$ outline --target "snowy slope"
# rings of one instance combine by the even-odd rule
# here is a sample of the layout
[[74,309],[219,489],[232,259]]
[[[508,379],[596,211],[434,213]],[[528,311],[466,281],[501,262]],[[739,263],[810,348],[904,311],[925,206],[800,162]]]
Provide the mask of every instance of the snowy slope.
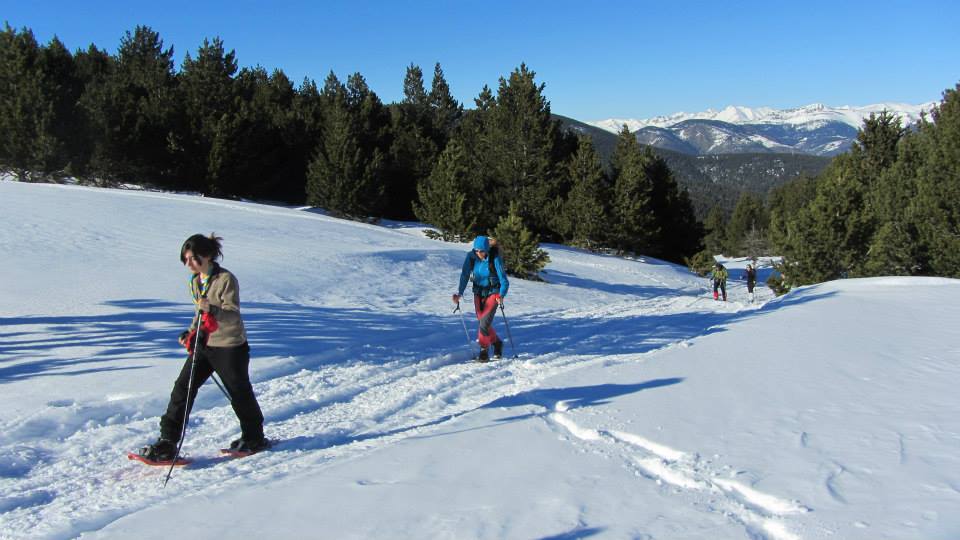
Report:
[[[955,387],[960,380],[957,304],[960,286],[956,280],[876,279],[824,284],[775,300],[762,288],[763,307],[746,305],[743,282],[731,281],[731,303],[709,300],[704,281],[671,264],[598,256],[549,244],[548,284],[513,281],[505,307],[518,357],[484,365],[468,363],[471,351],[449,300],[466,246],[425,240],[416,226],[381,227],[340,221],[306,210],[167,194],[0,182],[0,250],[7,255],[0,282],[0,538],[221,538],[226,534],[278,538],[955,538],[960,529],[960,423]],[[184,448],[196,461],[160,489],[163,472],[127,461],[122,453],[156,437],[157,424],[182,356],[174,338],[191,316],[178,244],[191,233],[214,231],[224,237],[225,266],[238,275],[253,355],[252,376],[276,450],[241,460],[222,461],[215,451],[237,434],[236,419],[216,386],[201,390]],[[730,261],[731,274],[740,277],[741,261]]]

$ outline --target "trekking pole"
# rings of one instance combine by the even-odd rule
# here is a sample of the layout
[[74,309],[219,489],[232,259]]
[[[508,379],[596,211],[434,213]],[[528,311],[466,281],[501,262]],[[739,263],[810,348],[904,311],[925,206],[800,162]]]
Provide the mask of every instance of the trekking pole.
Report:
[[211,378],[215,383],[231,404],[232,404],[232,398],[229,393],[221,383],[218,379],[216,373],[211,373]]
[[166,486],[172,474],[173,469],[177,462],[184,441],[191,405],[191,395],[194,379],[197,353],[199,348],[200,334],[200,326],[201,322],[200,317],[200,310],[198,306],[197,313],[197,317],[198,325],[193,350],[191,357],[191,367],[188,382],[183,423],[180,436],[175,455],[163,483],[163,487]]
[[517,355],[509,326],[508,320],[505,314],[504,308],[501,302],[500,307],[501,313],[503,317],[509,340],[511,345],[511,349],[513,353],[513,357],[517,359]]
[[460,316],[468,345],[468,346],[472,346],[472,344],[469,337],[469,333],[466,326],[464,316],[462,311],[460,308],[460,304],[458,300],[454,313],[460,311]]

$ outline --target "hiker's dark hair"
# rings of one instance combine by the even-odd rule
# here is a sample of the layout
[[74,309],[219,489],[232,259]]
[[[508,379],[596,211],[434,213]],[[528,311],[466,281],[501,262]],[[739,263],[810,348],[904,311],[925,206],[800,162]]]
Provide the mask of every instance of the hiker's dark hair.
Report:
[[186,239],[183,244],[180,251],[180,259],[181,263],[185,263],[186,259],[185,253],[189,250],[195,255],[209,258],[213,261],[223,257],[221,241],[224,239],[215,235],[215,233],[211,233],[208,237],[200,234],[195,234]]

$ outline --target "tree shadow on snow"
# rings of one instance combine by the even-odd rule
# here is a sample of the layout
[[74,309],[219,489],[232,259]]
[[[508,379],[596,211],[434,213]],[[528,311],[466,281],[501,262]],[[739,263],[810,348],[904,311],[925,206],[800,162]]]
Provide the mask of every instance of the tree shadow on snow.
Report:
[[814,292],[811,290],[801,290],[799,291],[794,291],[773,300],[764,305],[760,310],[766,312],[775,310],[824,300],[833,297],[837,295],[837,291]]
[[[91,372],[139,369],[147,366],[129,362],[135,359],[168,359],[179,362],[186,356],[177,341],[179,334],[188,327],[193,315],[191,304],[138,299],[103,303],[119,310],[115,313],[87,315],[0,317],[0,384],[42,376],[72,375]],[[261,376],[277,376],[326,363],[362,361],[381,363],[392,361],[418,360],[431,351],[441,353],[463,345],[461,322],[455,316],[380,312],[374,309],[313,307],[286,303],[267,303],[247,302],[241,308],[251,348],[252,366],[258,367],[257,359],[268,356],[293,359],[282,366],[267,369]]]
[[535,389],[496,399],[482,408],[498,408],[531,405],[537,405],[553,411],[558,403],[564,402],[567,410],[606,404],[613,398],[646,390],[679,384],[686,379],[680,377],[674,377],[629,384],[605,384],[576,387]]
[[[251,346],[254,382],[332,363],[413,363],[428,359],[447,358],[476,344],[465,343],[460,318],[446,310],[436,314],[382,311],[375,308],[332,308],[283,303],[248,302],[243,305],[244,320]],[[180,332],[188,326],[193,314],[190,304],[147,299],[105,302],[118,312],[92,315],[0,317],[0,384],[42,376],[140,369],[147,366],[130,360],[159,359],[182,360],[186,354],[176,341]],[[510,332],[506,332],[501,312],[495,318],[495,328],[508,345],[507,352],[517,351],[526,355],[620,355],[646,352],[674,343],[720,331],[737,320],[775,310],[822,300],[837,293],[798,291],[765,304],[761,309],[727,312],[652,313],[623,317],[544,318],[543,313],[509,318]],[[476,323],[470,312],[466,313],[470,340],[475,339]],[[257,362],[266,356],[285,360],[271,364]],[[652,293],[656,288],[648,288],[640,294]]]
[[[510,333],[506,329],[501,312],[495,319],[495,329],[506,343],[512,335],[514,349],[534,356],[550,354],[597,356],[645,353],[669,345],[723,331],[734,323],[781,309],[824,300],[835,295],[834,291],[817,293],[800,291],[770,301],[759,309],[746,309],[734,312],[712,311],[693,311],[673,313],[647,313],[622,317],[616,316],[548,319],[545,323],[542,314],[508,318]],[[713,302],[705,297],[703,302]]]
[[140,369],[147,366],[130,364],[130,360],[137,359],[178,356],[177,334],[190,323],[191,314],[183,312],[183,305],[154,300],[131,300],[104,304],[122,309],[117,313],[92,315],[0,317],[0,383],[45,376]]
[[608,293],[634,296],[646,299],[673,293],[675,289],[659,286],[621,284],[602,282],[560,271],[552,270],[545,273],[548,282],[556,284],[579,288],[603,291]]
[[555,535],[540,538],[539,540],[576,540],[590,537],[604,532],[607,528],[603,527],[587,527],[583,525],[578,525],[577,527],[569,531]]

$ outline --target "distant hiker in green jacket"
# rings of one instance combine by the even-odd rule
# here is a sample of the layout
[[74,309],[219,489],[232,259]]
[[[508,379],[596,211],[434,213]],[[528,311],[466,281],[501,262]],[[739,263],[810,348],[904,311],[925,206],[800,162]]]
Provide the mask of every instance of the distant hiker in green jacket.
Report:
[[728,273],[725,267],[719,262],[717,262],[712,272],[713,288],[713,296],[714,300],[719,300],[718,289],[722,294],[723,301],[727,301],[726,284]]

